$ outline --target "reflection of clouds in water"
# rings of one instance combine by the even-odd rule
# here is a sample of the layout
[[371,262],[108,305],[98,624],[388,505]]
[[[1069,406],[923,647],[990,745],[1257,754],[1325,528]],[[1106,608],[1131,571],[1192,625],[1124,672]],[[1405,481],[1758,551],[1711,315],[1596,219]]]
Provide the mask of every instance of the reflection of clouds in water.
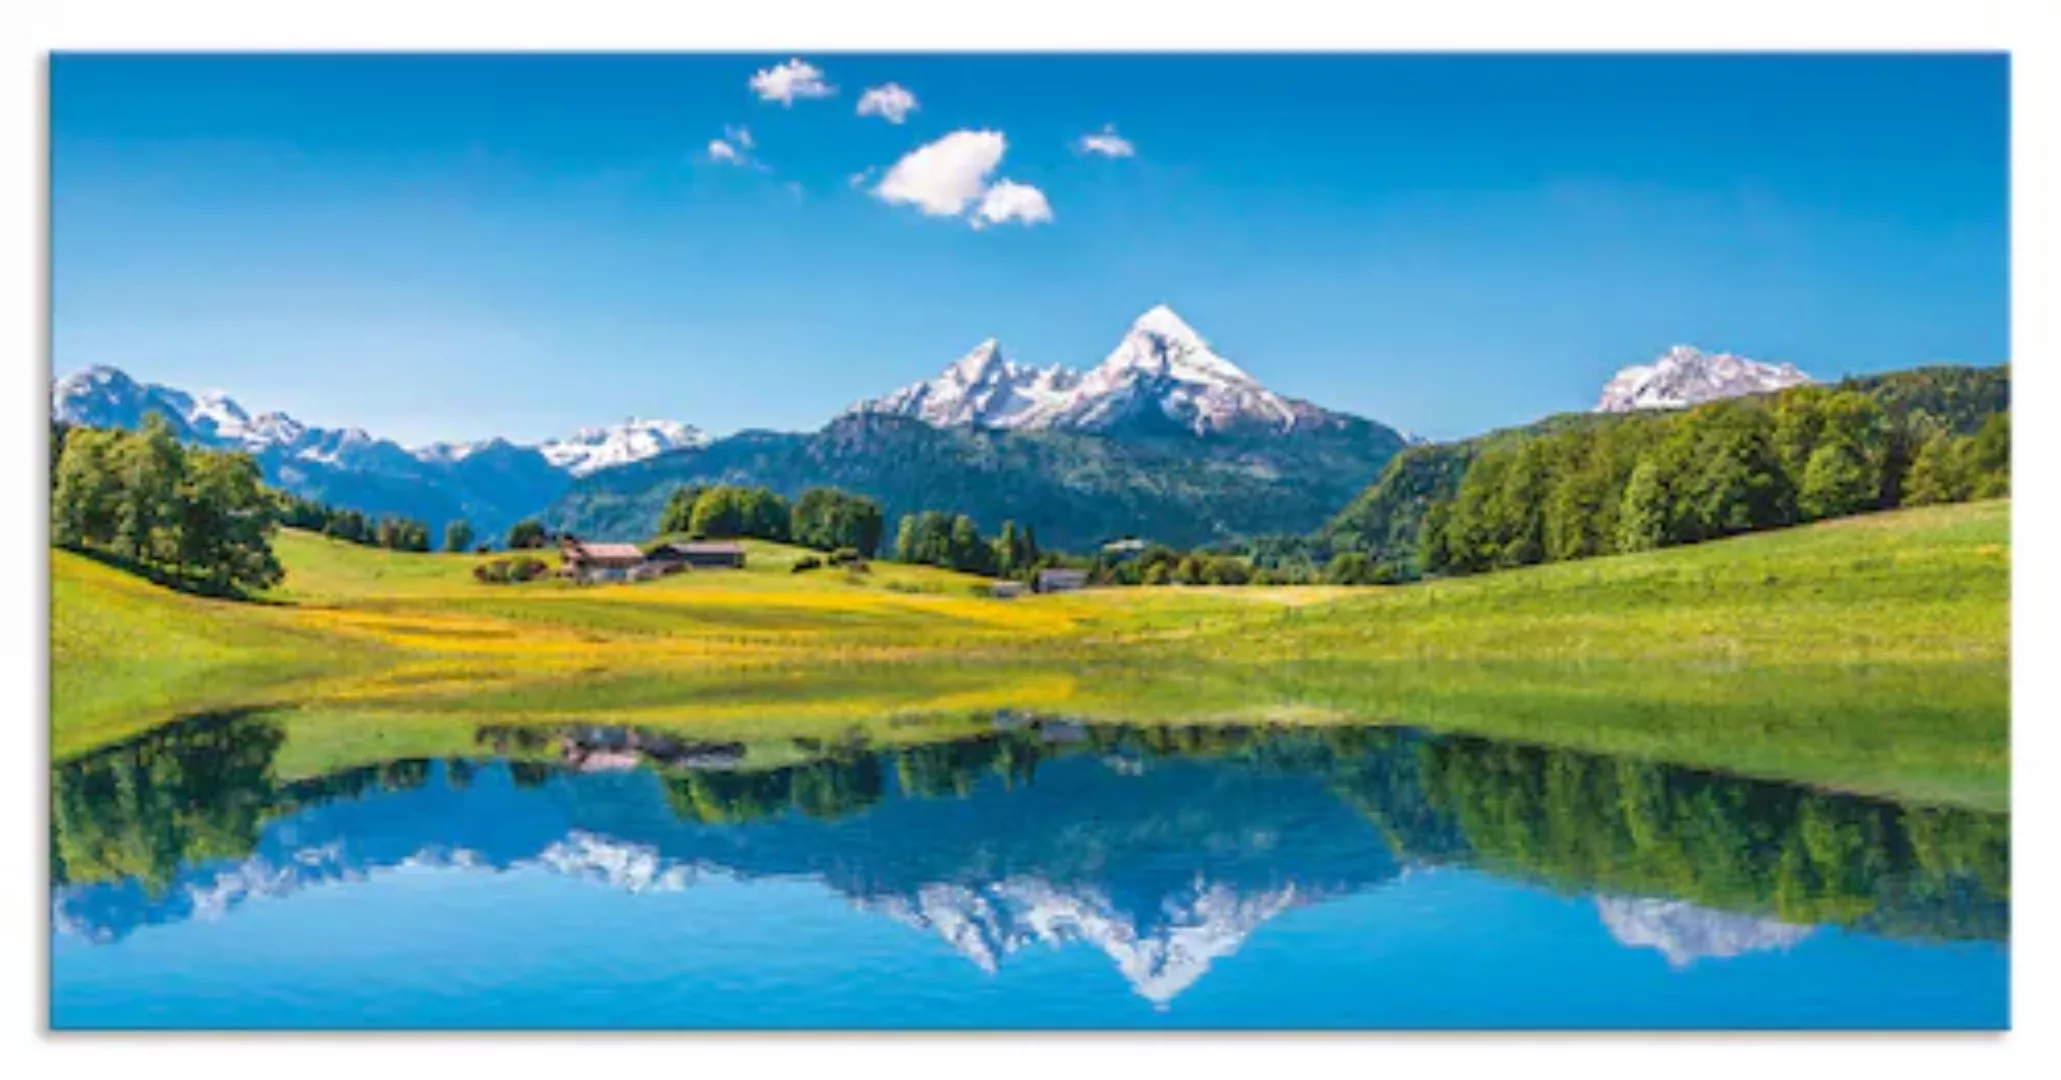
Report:
[[1598,897],[1596,902],[1602,922],[1616,940],[1627,947],[1645,947],[1659,950],[1675,970],[1685,969],[1698,959],[1731,958],[1750,952],[1790,948],[1810,935],[1814,928],[1700,907],[1685,901],[1644,898]]

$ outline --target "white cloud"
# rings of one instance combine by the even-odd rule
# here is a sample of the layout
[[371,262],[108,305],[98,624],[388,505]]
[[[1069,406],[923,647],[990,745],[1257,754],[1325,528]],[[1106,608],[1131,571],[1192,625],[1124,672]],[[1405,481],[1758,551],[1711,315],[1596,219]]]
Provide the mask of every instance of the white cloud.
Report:
[[1044,193],[1036,187],[1005,179],[998,181],[985,192],[972,218],[973,227],[1017,221],[1026,226],[1053,221],[1053,214]]
[[834,94],[836,89],[825,81],[821,70],[797,57],[783,64],[757,71],[749,81],[750,87],[762,100],[791,106],[796,99],[824,98]]
[[[1007,150],[1006,138],[998,131],[958,130],[911,151],[895,163],[870,193],[888,203],[912,206],[928,216],[962,217],[974,228],[1014,221],[1027,226],[1054,220],[1046,195],[1036,187],[1006,179],[989,182]],[[852,177],[856,186],[870,171]]]
[[755,147],[754,140],[747,127],[741,126],[725,126],[726,137],[744,150],[749,150]]
[[742,165],[746,160],[743,154],[729,142],[721,139],[710,140],[707,151],[710,160],[718,163]]
[[1130,141],[1117,134],[1114,125],[1105,125],[1102,131],[1082,136],[1076,145],[1077,150],[1083,153],[1091,153],[1113,158],[1131,157],[1135,155],[1135,147]]
[[986,191],[988,177],[998,166],[1006,149],[1006,140],[1000,131],[955,131],[908,153],[893,166],[873,190],[876,197],[892,204],[912,205],[929,216],[957,216]]
[[878,115],[893,124],[901,124],[910,112],[917,111],[919,107],[915,94],[894,82],[867,89],[858,101],[856,112],[859,116]]

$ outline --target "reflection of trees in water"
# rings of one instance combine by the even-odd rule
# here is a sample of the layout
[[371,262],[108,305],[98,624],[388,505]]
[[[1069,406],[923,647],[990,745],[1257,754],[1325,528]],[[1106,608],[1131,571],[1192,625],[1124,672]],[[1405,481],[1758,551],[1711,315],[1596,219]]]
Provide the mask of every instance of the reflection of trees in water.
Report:
[[877,756],[863,752],[772,770],[711,770],[670,774],[665,777],[666,797],[677,817],[705,824],[738,824],[775,817],[791,808],[816,819],[830,820],[856,813],[879,802],[884,796],[881,762]]
[[197,717],[91,756],[53,767],[51,797],[55,884],[79,884],[135,878],[153,893],[163,890],[183,861],[243,857],[254,849],[260,825],[273,811],[272,761],[284,738],[279,726],[247,715],[228,714]]
[[[680,819],[712,825],[740,824],[794,812],[824,821],[861,813],[889,798],[889,774],[900,796],[922,800],[971,798],[986,784],[1009,790],[1034,783],[1041,763],[1076,753],[1129,761],[1209,759],[1234,767],[1318,778],[1378,827],[1395,850],[1419,861],[1466,863],[1572,890],[1671,898],[1798,923],[1837,923],[1900,936],[2004,939],[2009,933],[2009,816],[1942,808],[1917,808],[1651,763],[1400,729],[1037,724],[1012,720],[1010,727],[967,738],[872,751],[848,741],[797,747],[817,757],[777,769],[661,769],[666,802]],[[265,821],[299,808],[425,787],[434,775],[430,759],[396,760],[280,785],[271,765],[284,737],[278,724],[245,714],[196,718],[52,769],[52,879],[60,885],[133,879],[161,891],[182,863],[247,857]],[[519,759],[506,763],[515,786],[535,790],[566,771],[558,765]],[[549,748],[547,734],[500,727],[482,744],[525,751]],[[444,783],[459,790],[474,782],[475,763],[454,757],[443,762]]]
[[1567,889],[1686,899],[1704,906],[1769,915],[1794,924],[1833,923],[1900,935],[2000,939],[2008,936],[2009,817],[1947,808],[1918,808],[1651,763],[1461,737],[1397,737],[1414,744],[1410,762],[1390,755],[1352,761],[1339,775],[1342,793],[1376,820],[1403,852],[1431,860],[1462,859]]

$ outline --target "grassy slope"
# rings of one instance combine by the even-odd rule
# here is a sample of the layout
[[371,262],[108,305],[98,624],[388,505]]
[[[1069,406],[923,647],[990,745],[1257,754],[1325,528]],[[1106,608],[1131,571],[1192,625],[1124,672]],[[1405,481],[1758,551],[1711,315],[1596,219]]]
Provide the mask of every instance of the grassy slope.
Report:
[[700,572],[632,586],[480,585],[469,578],[478,555],[400,555],[288,532],[278,544],[290,578],[269,605],[234,605],[179,596],[66,553],[54,554],[54,750],[62,757],[191,711],[296,701],[331,717],[328,758],[431,743],[458,753],[478,722],[602,717],[730,731],[1015,707],[1142,719],[1391,719],[1978,805],[2002,804],[2008,766],[2008,502],[1903,511],[1695,547],[1387,589],[1123,589],[1001,601],[973,596],[974,578],[928,568],[875,564],[871,574],[787,572],[799,550],[754,543],[745,572]]

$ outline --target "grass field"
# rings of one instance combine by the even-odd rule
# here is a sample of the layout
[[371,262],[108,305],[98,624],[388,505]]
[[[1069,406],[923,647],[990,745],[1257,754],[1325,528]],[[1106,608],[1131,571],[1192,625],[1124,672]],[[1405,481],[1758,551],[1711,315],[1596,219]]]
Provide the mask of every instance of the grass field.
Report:
[[288,579],[258,604],[183,597],[69,552],[52,552],[52,750],[60,759],[201,710],[294,707],[301,754],[348,760],[400,745],[451,747],[485,721],[602,719],[747,732],[1018,708],[1137,720],[1395,721],[1679,761],[1761,775],[1994,808],[2008,796],[2009,502],[1897,511],[1705,545],[1390,588],[1151,588],[994,600],[977,595],[978,579],[933,568],[874,563],[868,573],[789,571],[798,549],[752,542],[745,571],[694,572],[632,585],[478,584],[470,571],[484,556],[392,553],[288,531],[276,543]]

